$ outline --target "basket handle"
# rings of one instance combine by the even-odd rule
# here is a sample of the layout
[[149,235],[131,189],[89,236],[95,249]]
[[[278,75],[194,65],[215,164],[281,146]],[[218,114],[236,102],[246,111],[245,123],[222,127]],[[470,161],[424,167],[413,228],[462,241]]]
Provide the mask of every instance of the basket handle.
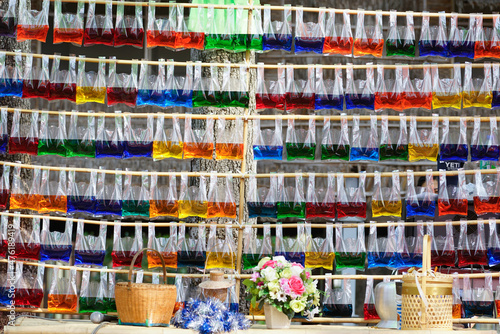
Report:
[[167,284],[166,269],[164,259],[161,253],[158,251],[154,249],[150,248],[144,248],[135,254],[135,255],[132,260],[131,264],[129,268],[128,277],[128,287],[132,287],[131,286],[132,273],[135,262],[140,254],[145,251],[152,251],[158,254],[162,263],[163,272],[164,284]]

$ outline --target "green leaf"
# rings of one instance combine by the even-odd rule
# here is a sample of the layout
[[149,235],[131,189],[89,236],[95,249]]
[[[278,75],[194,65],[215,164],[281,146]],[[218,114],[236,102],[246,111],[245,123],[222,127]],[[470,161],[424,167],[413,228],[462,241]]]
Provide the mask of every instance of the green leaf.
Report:
[[256,283],[254,282],[249,279],[245,279],[243,282],[243,283],[245,286],[250,287]]

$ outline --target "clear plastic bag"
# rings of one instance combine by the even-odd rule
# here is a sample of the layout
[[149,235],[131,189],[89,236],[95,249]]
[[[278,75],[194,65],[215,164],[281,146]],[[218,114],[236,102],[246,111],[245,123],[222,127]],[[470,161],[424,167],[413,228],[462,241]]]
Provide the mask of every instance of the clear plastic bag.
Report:
[[82,157],[95,158],[96,150],[95,133],[95,119],[94,115],[85,117],[86,121],[86,126],[82,124],[79,127],[78,118],[78,114],[76,111],[72,111],[70,119],[70,123],[68,135],[65,145],[66,150],[65,157]]
[[344,93],[342,77],[342,71],[339,67],[335,69],[335,80],[323,80],[323,69],[317,66],[316,71],[315,99],[315,110],[328,109],[333,109],[343,111],[344,103]]
[[[9,203],[11,204],[9,206],[11,210],[20,209],[27,209],[29,204],[29,199],[30,189],[26,181],[21,179],[21,168],[15,165],[13,173],[13,179]],[[35,169],[33,173],[37,173],[37,169]]]
[[67,139],[66,126],[66,117],[63,113],[58,115],[58,126],[53,125],[49,125],[49,116],[47,112],[42,112],[40,119],[40,130],[38,146],[38,151],[37,155],[58,155],[64,157],[66,156],[66,143]]
[[372,277],[368,277],[366,283],[364,306],[363,310],[364,312],[364,318],[365,320],[380,319],[375,307],[375,296],[374,291],[373,278]]
[[149,75],[149,65],[143,61],[141,61],[138,91],[136,102],[136,106],[150,106],[167,107],[167,96],[165,76],[165,59],[159,59],[158,68],[158,75]]
[[352,55],[353,39],[350,19],[350,15],[347,10],[342,12],[343,18],[343,24],[335,24],[335,11],[331,8],[328,12],[328,18],[326,22],[325,36],[325,40],[323,48],[323,54],[336,54],[343,55],[348,57]]
[[0,152],[4,154],[8,152],[9,134],[8,125],[8,115],[7,108],[3,107],[4,108],[0,108]]
[[65,214],[67,211],[67,194],[66,171],[59,171],[59,181],[50,181],[50,170],[44,169],[41,176],[40,193],[38,200],[38,213],[47,213],[52,212],[61,214]]
[[452,215],[459,215],[467,217],[468,209],[467,191],[464,171],[462,168],[458,170],[458,185],[453,185],[447,186],[447,179],[445,170],[440,170],[439,181],[438,208],[439,212],[439,216]]
[[215,146],[215,152],[216,160],[221,160],[225,159],[232,160],[243,160],[243,133],[241,130],[243,127],[243,120],[241,117],[237,117],[233,122],[226,122],[225,118],[220,117],[217,121],[216,135],[217,139]]
[[475,27],[476,29],[476,20],[479,18],[481,21],[481,30],[482,28],[482,18],[479,14],[478,16],[472,15],[469,18],[469,25],[468,29],[460,28],[458,26],[458,15],[452,12],[451,17],[450,32],[448,40],[448,57],[466,57],[471,59],[475,59],[474,54],[476,34]]
[[15,251],[16,259],[20,260],[21,259],[28,260],[39,261],[40,255],[41,244],[40,243],[40,218],[32,218],[31,231],[24,229],[21,230],[20,221],[20,217],[13,217],[12,228],[13,226],[14,231]]
[[476,107],[491,108],[492,102],[492,82],[491,63],[484,63],[484,78],[472,78],[472,67],[471,63],[465,62],[465,71],[463,88],[462,92],[463,98],[463,108]]
[[351,279],[343,279],[343,287],[336,289],[331,289],[331,279],[327,278],[325,281],[325,292],[326,296],[323,304],[323,308],[322,312],[324,317],[344,318],[348,318],[352,317],[353,309],[352,299],[351,284]]
[[50,222],[48,217],[44,217],[43,220],[41,235],[41,261],[46,261],[50,260],[55,261],[61,261],[69,263],[72,250],[72,239],[73,221],[68,219],[65,223],[65,227],[64,232],[54,231],[49,231],[49,226]]
[[253,149],[254,160],[282,160],[283,150],[282,127],[282,122],[281,118],[275,118],[275,127],[274,131],[270,129],[262,130],[260,128],[260,119],[253,120],[254,124],[254,132],[255,136],[254,140]]
[[238,78],[230,76],[231,68],[229,64],[224,67],[223,72],[223,81],[221,89],[219,103],[219,107],[223,108],[228,107],[235,107],[248,108],[249,104],[249,95],[247,79],[248,75],[246,65],[239,67],[239,76]]
[[106,184],[106,175],[103,171],[98,173],[97,184],[97,189],[95,210],[94,215],[99,216],[105,215],[120,216],[122,215],[122,204],[123,200],[122,195],[122,174],[120,173],[120,169],[116,169],[117,173],[112,176],[114,176],[114,180],[113,184]]
[[278,189],[277,214],[277,218],[280,219],[291,217],[300,218],[305,218],[305,214],[306,204],[303,187],[303,182],[302,175],[295,175],[295,187],[286,187],[283,174],[278,174]]
[[99,116],[97,124],[97,131],[96,144],[95,157],[100,158],[111,157],[119,159],[123,158],[124,150],[123,125],[123,118],[120,111],[115,111],[115,115],[114,120],[115,126],[113,130],[111,127],[106,127],[106,116]]
[[96,0],[89,0],[89,6],[87,12],[87,16],[84,33],[84,46],[99,45],[104,45],[113,46],[114,42],[113,12],[112,7],[112,1],[106,1],[105,6],[105,15],[97,15],[95,10]]
[[253,9],[251,19],[249,23],[251,31],[248,37],[247,48],[249,50],[258,51],[262,52],[263,48],[263,30],[262,9]]
[[382,116],[381,127],[380,152],[380,160],[397,160],[408,161],[408,138],[407,131],[406,114],[399,114],[400,119],[399,130],[389,129],[387,116]]
[[75,244],[75,265],[91,265],[102,266],[106,252],[106,241],[107,225],[102,223],[99,226],[97,235],[85,233],[83,220],[79,219],[77,222],[77,230]]
[[496,220],[490,217],[489,222],[489,236],[487,253],[488,261],[489,266],[492,267],[500,264],[500,243],[499,238],[496,227]]
[[50,77],[50,95],[49,100],[68,100],[76,103],[77,78],[76,63],[76,59],[74,56],[70,56],[68,70],[60,70],[60,57],[54,57],[53,62],[52,69]]
[[364,9],[359,9],[357,15],[357,22],[354,43],[353,53],[354,57],[359,57],[369,55],[379,58],[382,57],[384,45],[383,32],[383,26],[382,11],[376,11],[375,18],[375,26],[364,26]]
[[286,138],[286,142],[287,160],[306,159],[310,160],[314,160],[315,156],[316,146],[315,137],[316,139],[315,130],[315,119],[309,119],[308,129],[295,129],[295,123],[294,119],[288,119],[288,126]]
[[[184,49],[192,49],[203,50],[205,41],[205,35],[200,26],[199,18],[197,18],[197,21],[194,25],[193,29],[188,29],[185,19],[184,12],[184,6],[179,4],[176,8],[177,10],[177,21],[176,34],[175,47],[177,50]],[[190,14],[197,9],[190,8]]]
[[447,108],[461,109],[462,105],[462,96],[461,73],[461,65],[455,62],[453,72],[454,74],[452,79],[448,78],[440,79],[437,64],[431,64],[432,76],[432,109]]
[[306,200],[306,219],[315,218],[324,218],[332,220],[336,217],[335,188],[335,174],[328,173],[326,189],[316,188],[315,179],[315,174],[310,172]]
[[499,31],[500,25],[499,14],[493,14],[493,28],[483,28],[483,19],[482,15],[477,15],[475,19],[476,26],[475,27],[474,59],[477,59],[485,57],[500,58],[500,35]]
[[377,228],[376,223],[372,221],[371,223],[370,221],[368,242],[367,257],[367,268],[370,269],[370,268],[385,267],[386,263],[384,258],[384,254],[386,247],[387,242],[387,238],[377,238]]
[[425,216],[433,218],[435,215],[437,196],[435,193],[434,182],[431,168],[426,173],[425,187],[423,186],[416,189],[414,182],[414,174],[412,170],[407,170],[407,186],[406,209],[406,217]]
[[132,127],[130,115],[126,115],[124,118],[124,143],[123,158],[127,159],[137,157],[152,158],[153,142],[153,124],[154,118],[152,114],[148,114],[146,124],[146,128]]
[[484,282],[484,287],[471,289],[469,277],[467,276],[463,277],[464,285],[462,303],[462,312],[463,318],[471,318],[475,316],[479,316],[491,318],[494,317],[495,309],[495,303],[492,286],[492,278],[491,274],[486,274]]
[[15,292],[8,301],[7,306],[12,306],[28,308],[40,308],[44,295],[43,286],[45,266],[41,264],[37,267],[35,272],[33,267],[29,265],[29,270],[23,273],[23,263],[19,261],[20,262],[15,262],[15,271],[14,282],[11,280],[7,280],[11,282],[10,286],[5,288],[7,293],[12,292],[9,288],[15,287]]
[[360,225],[357,229],[357,238],[344,238],[342,233],[343,229],[340,225],[336,225],[336,251],[335,255],[336,265],[336,269],[353,268],[359,270],[364,270],[365,266],[366,258],[365,235],[364,230],[364,226]]
[[19,0],[19,18],[17,28],[17,42],[20,42],[28,40],[33,40],[43,42],[45,43],[49,27],[48,19],[49,15],[49,10],[50,0],[43,0],[41,6],[41,10],[30,9],[27,0]]
[[285,247],[286,251],[285,255],[285,259],[290,262],[300,264],[303,268],[305,264],[305,239],[304,228],[303,224],[297,224],[297,237],[293,239],[291,238],[285,240]]
[[[156,237],[155,232],[155,226],[151,221],[148,227],[148,247],[156,250],[162,254],[164,261],[166,267],[176,269],[177,267],[177,253],[178,249],[177,234],[177,225],[170,225],[170,232],[168,237]],[[149,251],[147,253],[148,268],[155,268],[162,267],[162,262],[159,256],[155,252]]]
[[[109,62],[109,68],[106,92],[107,96],[107,105],[110,106],[120,104],[124,104],[131,107],[135,107],[137,99],[138,89],[138,63],[131,64],[131,74],[120,73],[116,73],[116,62]],[[111,57],[112,60],[115,60],[115,57]]]
[[307,81],[294,79],[294,69],[291,67],[286,67],[286,94],[285,98],[286,108],[287,111],[298,109],[309,109],[314,110],[315,105],[314,82],[314,68],[310,67],[308,70]]
[[84,270],[82,274],[82,279],[79,300],[79,313],[89,313],[94,312],[107,313],[108,311],[107,293],[108,287],[108,281],[107,272],[103,271],[99,273],[100,278],[98,282],[94,281],[91,281],[90,272],[89,270]]
[[333,224],[327,222],[326,231],[326,238],[312,238],[311,229],[310,223],[305,222],[305,227],[306,232],[305,249],[305,262],[304,267],[309,268],[323,268],[327,270],[332,270],[335,256],[335,251],[333,241]]
[[7,5],[5,9],[0,10],[0,36],[5,37],[16,37],[17,31],[17,24],[18,20],[17,16],[16,7],[17,0],[9,0]]
[[80,212],[85,213],[90,215],[94,214],[96,207],[97,171],[95,170],[91,171],[89,181],[87,182],[76,182],[75,175],[75,171],[73,170],[68,172],[68,186],[67,209],[68,213],[73,213]]
[[245,240],[243,245],[242,262],[242,266],[244,270],[249,270],[254,268],[257,266],[260,259],[259,256],[259,252],[262,246],[262,239],[257,238],[257,229],[254,229],[250,226],[245,226],[243,233],[243,240]]
[[185,233],[185,225],[179,225],[179,234],[178,241],[179,245],[178,260],[178,267],[190,267],[204,269],[206,260],[206,239],[205,226],[199,226],[197,232],[197,238],[186,238]]
[[140,48],[142,48],[144,43],[143,9],[143,7],[140,3],[135,5],[135,15],[124,15],[125,7],[123,3],[119,3],[116,7],[116,17],[114,33],[114,47],[129,45]]
[[432,125],[432,130],[424,129],[418,130],[416,118],[415,116],[410,116],[410,128],[408,148],[410,162],[424,160],[436,161],[439,153],[439,139],[438,135],[439,127],[439,119],[437,114],[433,114]]
[[48,100],[50,98],[50,94],[49,57],[43,54],[42,58],[41,67],[33,67],[33,56],[28,54],[25,58],[24,75],[22,91],[22,98],[43,98]]
[[[492,98],[491,109],[496,109],[500,108],[500,66],[497,62],[492,64],[493,70],[493,77],[492,94]],[[499,38],[499,49],[500,47],[500,36]]]
[[451,221],[446,221],[446,232],[444,236],[442,235],[436,236],[434,233],[434,222],[427,222],[427,234],[431,236],[431,266],[445,266],[454,267],[455,265],[456,256],[454,242],[453,230],[453,226]]
[[325,117],[324,122],[322,133],[321,150],[321,160],[338,159],[348,161],[350,156],[350,150],[349,129],[346,114],[341,114],[340,127],[340,131],[335,131],[330,128],[330,118]]
[[277,176],[270,176],[270,184],[269,188],[261,187],[257,188],[257,181],[254,175],[250,175],[247,193],[248,198],[247,202],[247,206],[249,218],[255,218],[259,217],[264,218],[277,218]]
[[56,266],[53,271],[53,276],[47,300],[49,311],[58,312],[67,312],[76,313],[78,305],[78,297],[76,283],[77,273],[76,269],[70,269],[69,277],[59,277],[60,269]]
[[172,128],[164,130],[165,114],[161,114],[157,116],[156,129],[153,142],[153,151],[152,156],[155,161],[170,158],[182,159],[183,155],[183,147],[184,145],[178,117],[172,117]]
[[484,229],[484,223],[482,219],[478,219],[477,227],[477,231],[467,235],[467,221],[461,221],[460,226],[460,230],[458,246],[458,268],[466,267],[472,265],[481,265],[488,266],[487,248]]
[[56,44],[65,42],[73,44],[77,46],[81,46],[83,41],[83,23],[85,6],[83,1],[78,1],[76,14],[68,13],[62,13],[62,2],[59,0],[54,1],[54,22],[53,43]]
[[403,72],[402,71],[403,79],[403,109],[420,108],[430,110],[432,109],[432,100],[433,96],[432,89],[432,79],[430,65],[424,63],[423,70],[423,78],[410,80],[409,70],[409,66],[402,66]]
[[132,184],[132,175],[126,173],[125,177],[123,197],[122,206],[122,217],[150,217],[150,206],[149,201],[150,197],[149,182],[149,177],[143,174],[141,177],[141,184]]
[[448,46],[446,22],[446,17],[444,12],[439,12],[439,26],[430,26],[429,22],[430,18],[427,11],[422,12],[422,22],[421,33],[419,41],[419,57],[430,56],[435,56],[448,57]]
[[173,77],[173,65],[168,63],[167,71],[168,69],[167,78],[167,105],[173,106],[177,106],[189,108],[193,108],[192,94],[193,96],[193,67],[191,63],[188,63],[185,67],[185,76]]
[[460,126],[458,135],[456,131],[450,131],[448,118],[444,118],[443,121],[442,134],[440,148],[440,161],[462,161],[464,162],[468,160],[469,150],[468,152],[467,137],[467,122],[465,117],[460,117]]
[[347,64],[346,73],[346,85],[345,94],[346,108],[347,110],[354,109],[363,109],[374,110],[375,90],[375,85],[374,72],[372,67],[373,63],[366,63],[371,66],[366,69],[366,80],[354,80],[352,64]]
[[377,118],[374,114],[370,116],[370,131],[360,131],[360,127],[359,124],[360,120],[358,115],[354,115],[353,118],[352,141],[352,146],[350,152],[350,161],[366,160],[369,161],[379,161],[379,144],[377,126]]
[[384,80],[384,65],[377,65],[377,85],[375,95],[374,105],[375,111],[380,111],[386,109],[392,109],[398,111],[403,110],[403,81],[402,66],[396,65],[395,76],[395,80]]
[[220,107],[221,98],[220,89],[218,78],[218,69],[215,65],[211,65],[209,69],[210,71],[210,77],[202,77],[201,62],[196,62],[194,67],[193,90],[192,100],[193,104],[193,108],[200,107]]
[[22,57],[19,50],[15,50],[16,54],[14,57],[14,65],[7,65],[5,52],[0,52],[0,97],[17,97],[21,98],[23,95],[23,82],[22,61]]
[[357,217],[365,219],[366,217],[366,211],[367,205],[366,200],[365,185],[366,175],[365,171],[361,171],[359,177],[359,181],[356,187],[346,187],[344,184],[344,178],[343,174],[337,173],[337,200],[336,204],[337,218],[340,219],[350,217]]
[[105,57],[99,57],[98,71],[97,73],[93,71],[87,72],[85,70],[85,56],[80,55],[78,65],[78,78],[76,90],[76,103],[81,104],[89,102],[104,104],[106,99],[106,68]]
[[2,169],[2,175],[0,181],[0,209],[4,210],[8,209],[9,203],[9,198],[11,191],[9,178],[10,174],[10,166],[6,166],[4,165]]
[[207,218],[208,209],[208,205],[205,176],[199,176],[199,186],[188,186],[188,176],[185,174],[181,174],[181,182],[178,205],[179,207],[179,218],[181,219],[189,217],[194,217]]
[[390,15],[390,19],[389,30],[388,35],[386,39],[386,56],[402,56],[415,57],[415,38],[414,25],[413,12],[409,11],[406,12],[406,27],[401,26],[397,26],[397,13],[395,10],[391,10]]
[[160,18],[156,18],[156,8],[155,3],[157,1],[149,0],[148,10],[147,43],[147,47],[150,48],[158,46],[161,46],[173,48],[175,47],[175,41],[176,37],[175,28],[175,22],[171,22],[170,18],[175,18],[175,7],[169,7],[169,18]]
[[212,172],[210,176],[209,190],[208,195],[208,205],[207,218],[220,218],[224,217],[229,218],[236,218],[236,204],[234,201],[234,197],[232,193],[232,188],[233,184],[231,175],[226,176],[225,183],[225,189],[224,196],[222,192],[219,192],[219,188],[217,180],[218,178],[216,173]]
[[481,130],[481,119],[477,115],[474,119],[474,126],[472,135],[472,139],[470,145],[471,157],[471,161],[498,161],[500,154],[500,148],[498,140],[498,135],[497,120],[494,118],[490,118],[489,126],[489,131]]
[[392,188],[381,187],[381,179],[380,172],[375,171],[373,191],[371,206],[372,206],[372,217],[390,216],[395,217],[401,217],[402,212],[402,208],[400,192],[400,188],[399,171],[396,170],[392,172]]
[[185,120],[184,141],[184,145],[183,149],[184,153],[184,159],[199,158],[210,160],[213,158],[214,146],[214,118],[207,118],[205,124],[205,129],[194,129],[193,130],[191,116],[186,114]]
[[[113,268],[120,267],[129,267],[134,256],[143,248],[142,231],[142,224],[135,224],[135,232],[134,237],[126,236],[121,238],[121,225],[117,220],[114,223],[113,249],[111,254],[113,266]],[[143,254],[141,252],[134,263],[134,267],[138,268],[142,267],[141,263],[142,263]]]
[[292,24],[291,26],[292,15],[290,5],[285,5],[283,12],[283,21],[271,21],[271,11],[270,6],[266,5],[264,6],[263,31],[263,51],[276,50],[282,50],[290,52],[292,47],[292,43],[293,39],[292,34]]
[[154,218],[166,216],[173,217],[178,217],[179,211],[179,206],[177,194],[176,177],[172,175],[169,178],[168,186],[162,186],[158,184],[158,175],[152,173],[151,178],[151,185],[149,199],[149,212],[150,218]]
[[303,11],[300,6],[296,8],[295,15],[296,15],[295,34],[295,53],[306,52],[314,52],[319,54],[323,54],[323,46],[325,38],[325,9],[321,8],[318,14],[318,23],[308,22],[303,22]]
[[480,170],[476,170],[475,175],[475,190],[473,199],[474,203],[474,212],[479,216],[486,215],[484,214],[500,213],[500,208],[499,203],[500,199],[499,195],[500,187],[499,180],[500,182],[499,171],[496,176],[491,175],[482,175]]

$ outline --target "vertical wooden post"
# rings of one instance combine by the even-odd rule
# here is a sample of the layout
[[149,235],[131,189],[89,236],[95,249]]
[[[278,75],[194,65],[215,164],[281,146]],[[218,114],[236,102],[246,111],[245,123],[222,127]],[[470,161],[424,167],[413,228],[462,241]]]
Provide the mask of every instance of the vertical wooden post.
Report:
[[[426,286],[427,280],[427,275],[430,270],[431,266],[431,244],[430,235],[425,235],[423,241],[423,251],[422,276],[423,274],[422,281],[422,289],[424,297],[427,296]],[[428,320],[427,309],[422,299],[421,304],[421,329],[427,329],[428,325]]]

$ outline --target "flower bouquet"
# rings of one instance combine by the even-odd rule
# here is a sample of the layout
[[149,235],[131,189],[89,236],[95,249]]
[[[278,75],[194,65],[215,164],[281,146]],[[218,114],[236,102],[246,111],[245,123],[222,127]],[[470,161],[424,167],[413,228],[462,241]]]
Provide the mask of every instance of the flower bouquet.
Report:
[[304,268],[301,264],[289,262],[282,256],[276,256],[272,258],[266,257],[260,260],[251,277],[243,282],[249,293],[249,299],[254,307],[258,302],[261,309],[266,303],[283,313],[291,320],[297,312],[311,321],[315,314],[319,313],[320,292],[317,288],[317,280],[313,280],[309,270]]

